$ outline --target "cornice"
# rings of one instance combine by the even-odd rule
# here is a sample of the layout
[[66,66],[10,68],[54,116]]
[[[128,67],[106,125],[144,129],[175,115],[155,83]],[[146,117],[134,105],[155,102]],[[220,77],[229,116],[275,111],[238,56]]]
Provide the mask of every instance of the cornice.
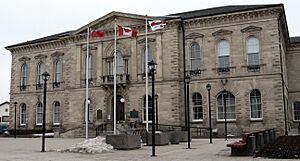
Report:
[[189,34],[186,36],[184,37],[187,39],[191,39],[202,38],[205,36],[203,34],[192,32],[194,33]]
[[228,35],[232,34],[233,31],[228,30],[224,29],[219,29],[221,30],[218,30],[212,33],[213,36],[221,36]]
[[188,20],[185,20],[184,24],[186,28],[204,27],[211,26],[221,25],[225,24],[243,22],[260,19],[262,18],[271,17],[277,18],[279,13],[283,12],[281,8],[279,7],[276,7],[272,8],[262,9],[246,11],[234,13],[231,13],[220,15],[211,16],[196,18]]
[[43,59],[47,58],[47,55],[41,54],[37,54],[39,55],[33,57],[36,59]]
[[[143,44],[147,41],[145,40],[147,39],[143,38],[139,40],[138,39],[137,44]],[[147,38],[149,43],[154,42],[157,40],[152,38]]]
[[26,56],[24,56],[19,59],[17,60],[22,61],[30,61],[32,59]]
[[60,52],[55,52],[51,54],[51,57],[59,57],[64,55],[64,53]]
[[248,32],[252,32],[261,31],[262,29],[262,27],[252,26],[252,25],[245,28],[241,29],[242,34],[243,33]]

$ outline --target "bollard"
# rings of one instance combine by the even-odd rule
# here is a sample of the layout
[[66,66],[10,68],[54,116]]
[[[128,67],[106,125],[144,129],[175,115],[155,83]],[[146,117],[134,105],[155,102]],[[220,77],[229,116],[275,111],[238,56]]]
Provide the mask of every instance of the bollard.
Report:
[[249,150],[253,151],[251,153],[253,157],[256,157],[256,139],[254,135],[250,136],[249,138],[251,142],[251,148],[253,148],[248,150],[251,151]]
[[261,149],[261,148],[264,144],[264,143],[263,139],[264,141],[263,137],[263,133],[259,133],[257,136],[257,149]]

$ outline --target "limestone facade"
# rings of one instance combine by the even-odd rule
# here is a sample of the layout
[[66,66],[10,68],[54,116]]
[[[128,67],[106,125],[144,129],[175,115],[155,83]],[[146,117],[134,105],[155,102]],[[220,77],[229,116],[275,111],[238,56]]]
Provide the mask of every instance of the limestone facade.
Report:
[[[293,120],[293,102],[300,99],[300,90],[297,63],[300,58],[300,48],[298,43],[290,44],[284,12],[283,5],[272,5],[250,10],[243,10],[206,16],[167,19],[167,27],[162,30],[148,32],[148,45],[152,52],[153,59],[157,64],[155,87],[158,98],[159,124],[184,125],[185,120],[184,95],[184,68],[187,74],[192,74],[190,85],[190,103],[192,126],[203,127],[208,127],[208,93],[206,87],[208,83],[212,86],[211,92],[212,124],[213,128],[218,130],[221,134],[224,130],[224,121],[221,117],[217,99],[224,89],[234,97],[232,111],[232,119],[228,120],[228,131],[231,135],[258,129],[275,128],[279,134],[284,134],[285,129],[296,126],[297,121]],[[19,107],[17,111],[18,129],[41,129],[41,125],[37,125],[37,106],[43,99],[43,88],[37,88],[37,65],[43,61],[46,71],[51,74],[47,87],[46,122],[47,129],[58,129],[62,131],[82,126],[85,122],[84,110],[85,94],[85,60],[87,49],[86,43],[87,39],[86,33],[88,25],[92,28],[105,31],[105,36],[101,38],[91,38],[89,47],[92,58],[91,75],[89,82],[89,94],[91,110],[90,122],[95,125],[112,122],[113,116],[113,86],[110,78],[114,49],[114,26],[115,18],[118,25],[129,26],[137,30],[139,34],[136,38],[126,37],[119,37],[117,43],[117,49],[122,55],[125,71],[123,75],[118,76],[117,98],[125,98],[124,104],[118,101],[117,106],[124,106],[124,111],[118,111],[121,120],[143,122],[144,116],[144,110],[145,84],[143,63],[145,46],[145,17],[138,15],[112,12],[104,16],[77,30],[7,47],[12,52],[11,86],[11,95],[10,102],[18,102]],[[248,64],[247,41],[251,36],[259,39],[259,63],[252,71]],[[223,73],[219,68],[218,43],[223,40],[229,42],[229,65]],[[257,119],[251,119],[251,110],[250,93],[256,89],[261,93],[260,98],[261,116]],[[191,46],[195,43],[199,44],[201,56],[197,74],[191,73]],[[201,98],[200,119],[193,119],[195,111],[193,111],[193,97],[194,93],[199,93]],[[28,82],[25,90],[21,90],[21,68],[25,62],[28,66]],[[55,82],[55,63],[58,59],[61,63],[62,67],[59,87]],[[54,122],[55,102],[59,102],[59,122]],[[21,111],[21,104],[26,104],[26,121],[21,124],[21,116],[24,117]],[[151,96],[151,81],[149,81],[149,93]],[[14,113],[14,108],[11,104],[10,113]],[[10,120],[12,126],[14,121],[11,115]],[[133,116],[137,110],[138,117]]]

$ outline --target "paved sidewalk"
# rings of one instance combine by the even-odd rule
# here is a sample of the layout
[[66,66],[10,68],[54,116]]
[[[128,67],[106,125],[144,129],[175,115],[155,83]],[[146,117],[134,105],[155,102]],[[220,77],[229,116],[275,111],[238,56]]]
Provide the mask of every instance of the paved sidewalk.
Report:
[[[140,149],[123,151],[119,150],[115,150],[111,152],[102,154],[87,154],[69,153],[51,152],[51,150],[64,149],[69,147],[84,140],[85,139],[70,139],[50,138],[46,138],[46,148],[47,152],[40,152],[41,148],[41,138],[0,138],[0,161],[268,161],[272,159],[245,157],[230,157],[230,149],[225,146],[226,144],[235,140],[236,139],[230,139],[229,141],[225,141],[222,139],[214,139],[213,144],[209,144],[209,139],[193,139],[191,145],[192,149],[186,149],[188,143],[181,143],[177,145],[159,146],[156,147],[156,152],[157,156],[151,158],[152,150],[150,146],[144,146]],[[285,161],[278,159],[273,159],[276,161]],[[297,161],[295,160],[287,159],[286,161]]]

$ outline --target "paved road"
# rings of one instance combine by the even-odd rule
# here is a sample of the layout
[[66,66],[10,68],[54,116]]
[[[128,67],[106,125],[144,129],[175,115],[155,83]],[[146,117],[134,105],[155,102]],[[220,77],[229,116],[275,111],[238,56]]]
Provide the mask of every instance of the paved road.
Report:
[[[181,143],[178,145],[172,145],[155,147],[157,156],[151,158],[152,150],[150,146],[144,146],[140,149],[123,151],[117,150],[108,153],[100,154],[84,154],[72,153],[50,152],[53,150],[69,148],[71,146],[84,140],[85,139],[70,139],[50,138],[46,138],[46,148],[47,152],[40,152],[41,148],[41,138],[19,138],[15,139],[11,138],[0,138],[0,161],[270,161],[271,159],[244,157],[230,157],[230,149],[224,145],[235,140],[224,141],[223,139],[214,139],[213,144],[209,144],[209,139],[193,139],[191,145],[193,149],[186,149],[187,145],[186,143]],[[274,161],[285,161],[278,159]],[[297,161],[295,160],[285,160],[288,161]]]

